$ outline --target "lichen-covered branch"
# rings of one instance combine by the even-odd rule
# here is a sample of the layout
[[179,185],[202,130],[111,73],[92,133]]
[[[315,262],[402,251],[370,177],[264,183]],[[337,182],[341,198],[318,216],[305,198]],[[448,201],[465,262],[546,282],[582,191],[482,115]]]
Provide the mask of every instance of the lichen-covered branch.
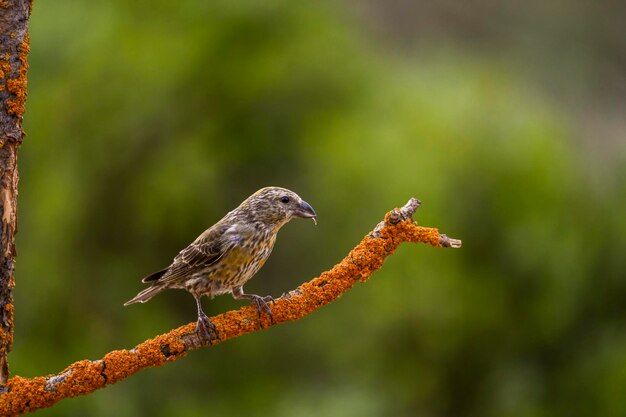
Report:
[[25,108],[26,92],[27,56],[29,51],[28,22],[31,6],[31,0],[0,0],[0,7],[0,392],[4,391],[8,378],[8,365],[7,356],[13,342],[13,303],[12,290],[14,286],[14,262],[16,253],[14,240],[17,229],[16,210],[18,174],[17,167],[17,151],[24,135],[22,128],[22,119]]
[[358,281],[364,281],[382,266],[384,260],[403,242],[425,243],[435,247],[461,247],[461,241],[440,234],[437,229],[418,226],[411,218],[420,202],[412,198],[405,206],[387,213],[384,220],[353,249],[345,258],[331,269],[277,299],[272,306],[273,322],[266,313],[259,317],[257,310],[251,306],[228,312],[211,318],[217,329],[218,339],[208,339],[196,333],[196,322],[191,323],[144,342],[129,350],[118,350],[110,352],[100,360],[84,360],[74,363],[58,374],[27,379],[19,376],[12,377],[8,383],[9,392],[0,396],[0,415],[12,416],[50,406],[64,398],[87,394],[98,389],[122,380],[144,368],[159,366],[185,356],[189,351],[214,344],[277,324],[302,318],[338,298]]

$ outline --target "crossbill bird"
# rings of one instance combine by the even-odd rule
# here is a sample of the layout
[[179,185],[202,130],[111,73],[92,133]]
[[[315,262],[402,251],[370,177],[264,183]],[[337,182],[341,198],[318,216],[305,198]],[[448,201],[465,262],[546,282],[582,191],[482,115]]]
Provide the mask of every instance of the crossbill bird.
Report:
[[201,296],[212,298],[218,295],[229,293],[236,299],[249,299],[260,314],[262,308],[271,316],[271,310],[266,302],[274,300],[271,296],[262,296],[244,293],[243,285],[257,273],[267,260],[274,246],[279,229],[294,217],[311,218],[316,222],[316,214],[313,208],[295,193],[287,189],[278,187],[266,187],[257,191],[202,234],[176,256],[170,266],[145,277],[142,282],[152,284],[149,288],[143,290],[135,297],[124,304],[144,303],[165,289],[185,289],[193,295],[196,301],[198,317],[196,329],[198,333],[203,332],[206,337],[213,338],[217,336],[215,327],[203,310],[201,304]]

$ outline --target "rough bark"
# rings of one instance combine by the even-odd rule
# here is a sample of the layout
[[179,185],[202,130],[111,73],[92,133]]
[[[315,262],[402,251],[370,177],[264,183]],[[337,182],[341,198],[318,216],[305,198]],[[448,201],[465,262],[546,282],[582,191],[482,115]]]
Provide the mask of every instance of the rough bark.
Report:
[[241,335],[266,328],[284,322],[297,320],[337,299],[357,282],[366,280],[381,267],[385,258],[393,253],[402,242],[421,242],[436,247],[461,247],[461,241],[440,234],[437,229],[418,226],[411,218],[414,211],[420,204],[418,200],[412,198],[405,206],[387,213],[384,220],[353,249],[343,260],[332,268],[279,298],[272,305],[273,322],[266,313],[259,317],[257,310],[251,306],[228,312],[211,318],[217,329],[218,339],[208,339],[195,332],[196,322],[191,323],[141,343],[132,349],[112,351],[99,360],[82,360],[69,366],[59,374],[30,378],[15,376],[8,381],[9,392],[0,396],[0,415],[13,416],[50,406],[64,398],[84,395],[124,379],[145,368],[159,366],[185,356],[188,352],[204,346],[210,346]]
[[22,119],[25,108],[26,93],[27,57],[29,51],[28,22],[32,2],[28,0],[0,0],[0,385],[3,390],[8,380],[8,366],[7,355],[11,348],[13,337],[13,303],[12,290],[14,286],[15,247],[14,240],[17,231],[16,212],[18,175],[17,166],[17,151],[23,139]]

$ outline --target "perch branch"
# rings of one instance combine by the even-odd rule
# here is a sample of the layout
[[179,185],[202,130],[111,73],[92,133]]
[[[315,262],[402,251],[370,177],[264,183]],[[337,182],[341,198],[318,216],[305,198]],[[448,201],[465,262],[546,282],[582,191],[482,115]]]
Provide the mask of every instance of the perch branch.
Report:
[[122,380],[144,368],[159,366],[185,356],[189,352],[204,346],[208,346],[277,324],[302,318],[338,298],[358,281],[364,281],[382,266],[384,259],[393,253],[402,242],[426,243],[434,247],[461,247],[461,241],[439,234],[437,229],[418,226],[410,217],[420,204],[419,200],[411,199],[405,206],[387,213],[384,220],[351,251],[342,261],[329,270],[277,299],[272,307],[273,323],[266,314],[259,317],[256,309],[250,306],[221,314],[211,318],[218,331],[218,338],[211,340],[197,334],[195,322],[183,326],[144,342],[129,350],[117,350],[106,354],[102,360],[82,360],[71,365],[59,374],[32,378],[15,376],[8,381],[9,392],[0,396],[0,415],[12,416],[50,406],[63,398],[84,395]]

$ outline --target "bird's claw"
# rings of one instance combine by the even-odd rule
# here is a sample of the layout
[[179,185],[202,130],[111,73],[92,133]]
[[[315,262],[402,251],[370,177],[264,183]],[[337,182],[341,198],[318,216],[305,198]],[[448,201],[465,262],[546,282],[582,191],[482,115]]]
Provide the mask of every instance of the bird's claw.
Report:
[[267,312],[272,322],[273,320],[273,315],[271,309],[267,303],[270,302],[274,303],[275,299],[271,296],[267,296],[263,297],[264,296],[252,295],[252,305],[255,305],[258,313],[259,317],[261,316],[261,308]]
[[196,327],[196,331],[199,335],[203,336],[208,340],[214,340],[218,338],[218,335],[216,327],[206,315],[199,315]]

